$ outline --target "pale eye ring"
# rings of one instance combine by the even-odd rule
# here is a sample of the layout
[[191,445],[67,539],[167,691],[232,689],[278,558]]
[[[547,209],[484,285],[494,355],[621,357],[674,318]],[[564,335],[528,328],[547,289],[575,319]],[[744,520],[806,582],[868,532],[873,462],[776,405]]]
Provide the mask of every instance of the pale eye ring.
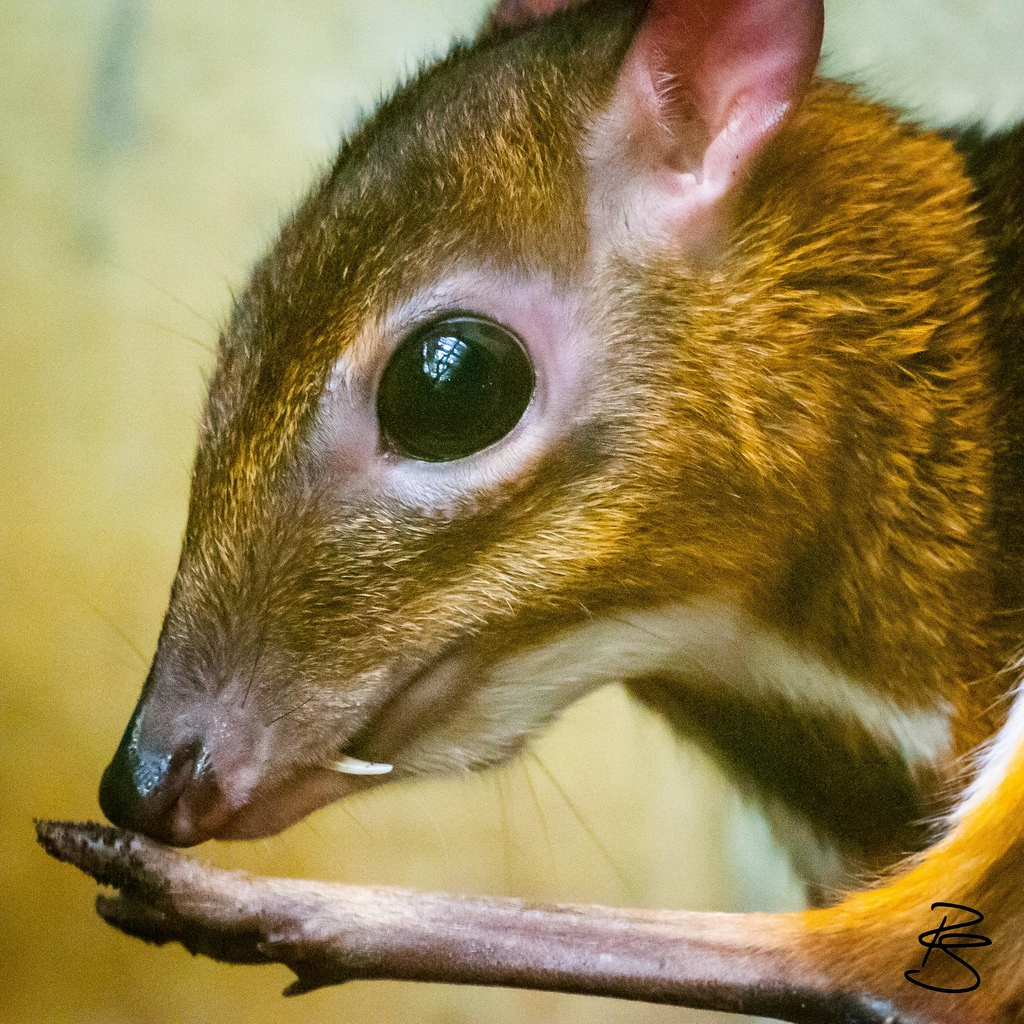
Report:
[[431,462],[445,462],[465,458],[499,441],[515,427],[531,402],[536,376],[523,345],[509,329],[479,315],[463,314],[443,318],[418,328],[403,340],[384,369],[378,389],[376,406],[383,442],[409,459]]

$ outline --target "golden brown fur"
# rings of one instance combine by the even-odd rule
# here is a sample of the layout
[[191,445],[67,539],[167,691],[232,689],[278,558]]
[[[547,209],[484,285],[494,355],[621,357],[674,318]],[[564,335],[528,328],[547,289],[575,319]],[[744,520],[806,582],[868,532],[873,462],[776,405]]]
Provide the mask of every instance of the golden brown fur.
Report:
[[[346,674],[355,675],[403,644],[439,651],[448,641],[437,607],[464,607],[479,629],[536,635],[605,607],[649,605],[713,590],[731,590],[750,612],[843,671],[906,703],[957,706],[953,758],[968,752],[998,721],[999,670],[1013,648],[994,581],[992,358],[984,343],[985,254],[961,161],[950,144],[827,82],[818,85],[766,155],[748,189],[729,250],[712,271],[661,260],[593,267],[586,252],[580,136],[609,89],[628,25],[613,13],[611,31],[592,17],[572,18],[455,54],[391,100],[343,150],[332,173],[292,220],[233,315],[214,380],[196,470],[185,552],[167,627],[185,638],[221,633],[239,663],[255,657],[256,636],[281,634],[296,660],[255,686],[271,717],[338,674],[329,659],[343,646]],[[327,498],[306,437],[329,368],[361,324],[451,263],[476,261],[580,283],[590,273],[607,311],[608,384],[593,404],[602,414],[528,480],[441,525],[409,511]],[[317,715],[293,714],[295,731],[308,730]],[[330,521],[340,514],[347,520],[344,535],[331,534]]]
[[[341,748],[373,760],[425,744],[428,753],[403,765],[407,773],[483,766],[509,758],[550,713],[505,736],[476,707],[473,688],[507,652],[533,648],[589,618],[724,595],[766,629],[900,708],[950,714],[951,742],[940,763],[915,769],[889,762],[868,734],[797,716],[794,707],[695,707],[683,679],[628,677],[629,688],[717,751],[749,787],[795,806],[858,868],[881,866],[927,841],[926,819],[945,807],[968,753],[1000,726],[1018,632],[1017,551],[1005,551],[1006,523],[1021,511],[1006,498],[996,507],[996,458],[1006,448],[990,316],[990,257],[968,177],[953,144],[832,83],[818,80],[747,179],[727,243],[711,266],[657,250],[638,256],[595,244],[586,212],[593,168],[585,158],[594,122],[608,101],[637,16],[599,4],[514,32],[492,29],[403,88],[346,144],[330,172],[294,216],[237,305],[225,332],[200,439],[185,546],[146,700],[166,722],[195,689],[213,691],[242,676],[248,713],[276,733],[256,796],[275,797],[296,772],[327,761]],[[353,486],[325,443],[320,403],[339,355],[363,365],[366,326],[453,267],[545,279],[584,296],[588,328],[602,340],[600,369],[563,442],[520,476],[442,511],[411,508]],[[454,650],[471,652],[474,669],[431,715],[406,727],[398,750],[387,749],[376,717],[402,694],[398,684]],[[785,727],[791,741],[774,762],[750,763],[706,723],[747,714],[750,731]],[[814,819],[800,792],[778,781],[799,778],[838,817]],[[836,746],[833,765],[820,759],[823,735]]]

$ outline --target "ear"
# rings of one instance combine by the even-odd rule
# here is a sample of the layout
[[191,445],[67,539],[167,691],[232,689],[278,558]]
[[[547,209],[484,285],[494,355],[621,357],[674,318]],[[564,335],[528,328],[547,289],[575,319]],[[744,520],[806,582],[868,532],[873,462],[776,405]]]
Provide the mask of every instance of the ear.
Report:
[[728,234],[731,210],[759,153],[797,106],[814,73],[820,51],[824,17],[822,0],[652,0],[621,68],[612,105],[595,132],[589,152],[599,207],[604,217],[628,218],[630,234],[659,237],[698,257],[712,253]]
[[498,0],[490,16],[490,24],[499,26],[520,27],[528,23],[580,4],[584,0]]

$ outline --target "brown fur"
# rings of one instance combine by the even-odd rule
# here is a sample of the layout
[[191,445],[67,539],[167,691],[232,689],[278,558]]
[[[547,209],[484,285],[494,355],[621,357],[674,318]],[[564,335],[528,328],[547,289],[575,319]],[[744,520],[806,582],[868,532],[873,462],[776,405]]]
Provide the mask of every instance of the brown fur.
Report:
[[[394,695],[371,685],[387,665],[423,666],[460,644],[482,665],[600,613],[728,592],[754,618],[830,666],[908,709],[955,707],[950,758],[887,817],[885,790],[848,776],[864,736],[829,736],[851,747],[831,767],[818,756],[811,722],[785,725],[809,736],[786,770],[814,775],[815,801],[854,808],[855,830],[811,820],[858,866],[879,866],[927,840],[921,819],[941,808],[965,756],[1000,724],[1007,663],[1019,637],[1018,561],[1008,572],[1003,525],[1021,512],[1009,487],[996,491],[995,461],[1006,448],[989,319],[990,258],[961,158],[951,143],[832,83],[819,81],[758,162],[721,259],[707,268],[662,255],[598,262],[587,235],[587,131],[608,100],[637,16],[602,5],[511,33],[492,28],[397,92],[349,142],[254,275],[225,329],[201,434],[183,555],[147,696],[169,721],[194,688],[214,690],[230,677],[246,676],[253,715],[279,731],[263,788],[286,784],[295,766],[319,764],[343,747],[370,758],[385,756],[373,717]],[[604,347],[601,379],[565,443],[519,479],[441,517],[352,492],[316,433],[320,398],[333,364],[384,311],[450,267],[462,264],[536,274],[586,291]],[[471,680],[402,739],[436,733],[435,752],[408,772],[476,767],[510,757],[527,734],[488,743],[488,722],[476,715]],[[673,679],[628,679],[636,694],[719,750]],[[735,764],[754,789],[770,788],[773,765]],[[779,704],[763,720],[786,721],[793,709]],[[808,812],[797,791],[772,793]]]

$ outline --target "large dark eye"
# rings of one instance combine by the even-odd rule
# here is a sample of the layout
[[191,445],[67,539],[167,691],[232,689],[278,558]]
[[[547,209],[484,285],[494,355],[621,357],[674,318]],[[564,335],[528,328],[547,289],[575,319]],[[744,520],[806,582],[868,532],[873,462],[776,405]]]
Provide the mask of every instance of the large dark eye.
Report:
[[489,446],[507,434],[521,418],[532,396],[535,378],[531,364],[518,340],[506,329],[490,321],[469,316],[456,316],[422,327],[403,340],[383,373],[377,396],[377,418],[387,439],[406,456],[422,461],[441,462],[463,458]]

